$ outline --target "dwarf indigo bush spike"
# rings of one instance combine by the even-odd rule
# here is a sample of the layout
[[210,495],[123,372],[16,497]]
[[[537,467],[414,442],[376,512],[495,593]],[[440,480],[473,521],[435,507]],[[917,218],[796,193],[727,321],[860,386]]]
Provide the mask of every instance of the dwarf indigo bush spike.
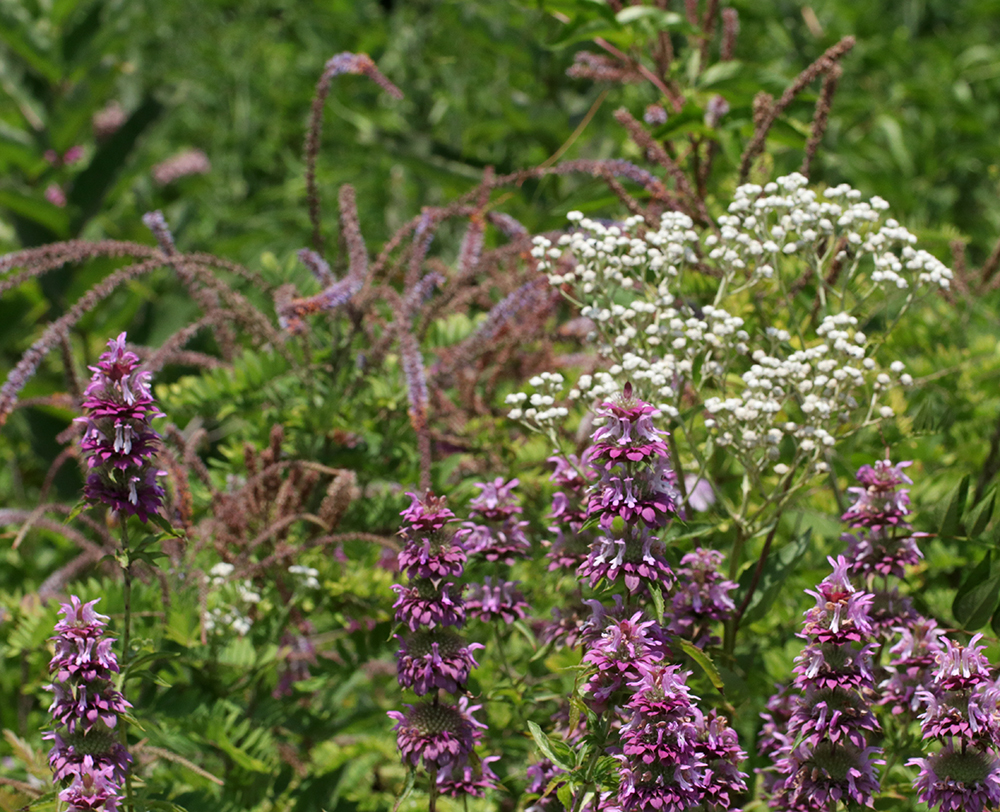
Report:
[[43,737],[54,742],[48,757],[56,783],[62,786],[58,798],[73,812],[80,810],[101,810],[112,812],[117,809],[120,790],[132,760],[117,736],[120,717],[131,706],[112,684],[120,666],[112,649],[113,638],[104,637],[107,618],[93,610],[97,600],[84,603],[74,594],[58,611],[64,617],[55,625],[55,653],[50,663],[55,699],[50,709],[54,728]]
[[88,457],[89,474],[84,489],[85,499],[93,504],[103,503],[123,515],[136,515],[143,522],[159,511],[165,494],[157,479],[165,473],[152,464],[161,438],[149,424],[150,418],[163,415],[156,408],[149,385],[150,372],[139,371],[139,358],[126,348],[126,332],[108,342],[109,350],[100,356],[82,403],[88,414],[76,420],[87,425],[80,445]]

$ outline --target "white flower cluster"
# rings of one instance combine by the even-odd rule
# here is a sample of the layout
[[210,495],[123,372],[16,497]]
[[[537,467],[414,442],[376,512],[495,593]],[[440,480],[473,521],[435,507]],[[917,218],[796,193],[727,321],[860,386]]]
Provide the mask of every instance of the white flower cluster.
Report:
[[321,583],[318,581],[319,571],[314,568],[298,565],[293,565],[288,568],[289,573],[299,577],[302,582],[302,586],[307,589],[318,589]]
[[[536,236],[533,254],[539,266],[592,323],[592,337],[609,364],[607,371],[583,376],[569,389],[568,399],[607,399],[629,381],[667,416],[703,426],[722,444],[754,467],[769,461],[781,473],[790,437],[795,449],[788,462],[807,456],[815,462],[840,434],[894,414],[891,406],[879,401],[889,387],[913,383],[898,360],[883,370],[875,357],[885,335],[867,337],[857,326],[879,307],[885,309],[883,324],[900,318],[919,292],[948,288],[952,272],[929,253],[912,248],[916,238],[895,220],[884,218],[888,204],[878,196],[867,201],[845,184],[819,192],[808,189],[806,178],[796,173],[762,186],[749,183],[738,188],[717,232],[700,235],[687,215],[667,211],[657,229],[648,229],[641,217],[631,217],[620,223],[602,223],[572,211],[567,217],[574,230],[555,241]],[[510,416],[537,430],[551,431],[567,414],[558,400],[564,379],[543,374],[529,381],[532,390],[509,395]],[[815,290],[813,302],[802,292]]]
[[529,383],[535,390],[530,396],[525,393],[514,393],[507,396],[506,403],[513,407],[509,414],[514,419],[520,420],[534,430],[546,433],[553,427],[561,424],[570,413],[566,407],[555,405],[562,392],[564,377],[558,373],[544,372],[530,379]]
[[209,570],[210,581],[214,594],[209,596],[211,601],[220,604],[209,609],[203,619],[204,630],[209,633],[216,632],[223,633],[227,630],[231,630],[242,636],[246,635],[252,627],[252,621],[248,615],[249,606],[260,603],[262,596],[254,589],[250,580],[231,581],[230,577],[235,569],[234,565],[220,561]]
[[[807,188],[807,179],[797,172],[765,185],[745,184],[736,190],[728,215],[719,218],[720,234],[707,236],[703,245],[709,249],[709,259],[738,270],[750,269],[751,279],[772,279],[783,257],[812,254],[822,256],[836,251],[836,262],[850,266],[840,272],[847,281],[854,277],[864,257],[871,255],[874,267],[868,275],[871,284],[902,289],[925,285],[948,289],[953,273],[928,252],[912,248],[917,238],[893,218],[879,222],[889,203],[877,196],[866,202],[861,199],[861,193],[845,184],[818,193]],[[863,297],[867,291],[856,286],[853,295]]]

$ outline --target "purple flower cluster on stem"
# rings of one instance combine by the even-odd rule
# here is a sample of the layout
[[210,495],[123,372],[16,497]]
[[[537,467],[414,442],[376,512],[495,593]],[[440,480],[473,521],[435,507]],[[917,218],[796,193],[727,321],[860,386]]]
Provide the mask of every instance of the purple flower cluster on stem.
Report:
[[708,634],[711,624],[727,620],[735,611],[735,604],[730,594],[738,587],[736,583],[723,577],[718,570],[724,559],[724,553],[717,551],[698,548],[683,557],[677,575],[677,582],[672,599],[672,617],[667,630],[672,634],[692,641],[696,646],[717,645],[719,639]]
[[91,367],[93,376],[84,394],[82,405],[89,415],[76,419],[86,425],[80,448],[88,455],[89,474],[84,489],[84,497],[92,503],[102,503],[125,515],[137,515],[143,523],[160,509],[165,492],[156,479],[165,473],[152,464],[161,438],[149,425],[150,418],[163,415],[156,408],[149,385],[150,372],[139,370],[139,357],[126,349],[126,332],[108,342],[109,350],[100,356],[97,366]]
[[397,637],[401,644],[396,658],[399,685],[431,699],[405,707],[407,712],[391,711],[387,714],[396,722],[397,742],[403,761],[414,769],[422,764],[431,774],[436,794],[483,796],[485,790],[495,786],[496,777],[489,765],[493,757],[473,762],[470,757],[486,726],[474,718],[474,712],[482,707],[463,697],[454,705],[439,701],[440,691],[456,694],[462,692],[472,669],[478,666],[473,653],[483,645],[466,642],[456,629],[465,622],[465,607],[457,580],[463,575],[467,552],[456,542],[457,536],[447,526],[456,519],[442,497],[410,495],[412,503],[402,514],[405,524],[400,533],[404,540],[399,556],[400,569],[408,575],[408,585],[394,585],[396,620],[407,629]]
[[601,531],[591,544],[589,553],[579,570],[580,576],[589,578],[592,588],[604,579],[607,583],[623,582],[630,593],[638,592],[648,581],[665,591],[673,585],[673,573],[664,555],[664,544],[653,532],[664,526],[672,515],[678,513],[679,495],[674,483],[677,476],[670,467],[664,433],[654,427],[653,420],[660,413],[649,404],[633,396],[631,384],[626,384],[618,401],[602,403],[597,415],[605,421],[595,431],[586,458],[599,478],[592,486],[587,507],[588,517],[599,517]]
[[1000,744],[1000,706],[1000,688],[991,675],[989,663],[982,653],[984,646],[977,645],[982,636],[977,633],[966,647],[944,638],[944,649],[937,654],[935,672],[929,688],[916,688],[926,707],[920,719],[923,738],[937,740],[942,746],[929,756],[910,760],[908,764],[921,769],[915,785],[923,802],[944,812],[980,812],[1000,806],[1000,760],[996,751]]
[[866,697],[873,690],[871,626],[868,614],[873,596],[856,590],[849,578],[849,562],[842,556],[830,560],[834,571],[810,593],[817,605],[806,612],[803,629],[799,634],[807,643],[797,660],[794,685],[797,692],[784,736],[777,739],[778,746],[773,755],[778,776],[771,784],[771,807],[780,810],[831,810],[839,802],[870,805],[879,785],[875,767],[878,749],[868,745],[868,736],[880,730]]
[[663,812],[679,812],[693,808],[730,808],[731,796],[746,791],[745,775],[736,766],[745,758],[736,736],[724,719],[713,712],[706,716],[698,709],[686,684],[689,673],[681,671],[678,665],[639,665],[639,678],[630,684],[634,692],[626,708],[629,718],[621,732],[621,774],[616,807],[620,812],[653,809]]
[[652,420],[661,414],[651,405],[633,396],[632,384],[626,384],[619,399],[601,404],[597,413],[604,422],[592,435],[593,444],[587,453],[587,459],[600,478],[592,490],[588,505],[588,516],[600,516],[601,527],[611,529],[614,518],[619,517],[628,524],[641,521],[651,528],[660,528],[678,511],[680,495],[676,485],[676,474],[670,465],[665,437],[667,433],[656,428]]
[[119,665],[111,646],[115,639],[105,637],[106,616],[97,613],[93,608],[97,600],[84,603],[75,595],[58,610],[63,617],[55,626],[55,653],[50,663],[55,699],[50,709],[54,729],[43,737],[54,742],[48,757],[55,781],[62,786],[59,796],[60,801],[68,805],[69,811],[98,810],[113,812],[118,808],[119,794],[132,760],[119,738],[120,717],[131,706],[114,686],[114,675],[119,673]]

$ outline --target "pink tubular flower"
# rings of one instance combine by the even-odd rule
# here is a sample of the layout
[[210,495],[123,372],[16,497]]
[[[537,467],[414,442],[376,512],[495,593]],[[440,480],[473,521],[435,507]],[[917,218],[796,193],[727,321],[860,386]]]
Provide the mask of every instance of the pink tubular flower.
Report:
[[421,630],[396,638],[401,642],[398,654],[398,681],[401,686],[412,688],[417,695],[421,696],[440,689],[457,694],[468,680],[471,670],[479,666],[472,652],[485,647],[478,643],[466,643],[460,635],[445,629],[437,628],[430,630]]
[[492,582],[492,578],[487,576],[482,584],[471,584],[465,598],[466,612],[485,622],[500,620],[506,625],[525,617],[528,606],[517,586],[518,582],[497,581],[496,586]]
[[623,581],[628,592],[635,593],[643,586],[644,581],[656,584],[666,591],[673,585],[674,575],[664,555],[665,545],[660,539],[651,535],[645,525],[633,525],[623,527],[620,535],[610,529],[606,529],[595,538],[591,545],[589,554],[579,569],[580,577],[589,577],[592,588],[602,579],[612,582]]
[[676,484],[676,475],[669,463],[667,447],[663,439],[668,433],[656,429],[652,421],[660,413],[649,404],[633,396],[631,384],[626,384],[619,400],[602,403],[597,416],[605,421],[592,435],[593,443],[585,457],[600,478],[592,487],[587,506],[588,516],[599,516],[601,527],[611,528],[616,517],[628,524],[642,522],[651,528],[663,527],[672,514],[678,514],[681,496]]
[[913,483],[901,470],[911,465],[910,461],[901,462],[894,465],[888,460],[879,460],[872,466],[862,466],[856,474],[862,487],[852,487],[847,490],[856,496],[856,502],[842,516],[843,521],[850,523],[852,527],[864,527],[875,528],[896,525],[904,522],[904,517],[910,512],[908,491],[898,486]]
[[907,765],[920,767],[920,773],[914,785],[922,801],[932,808],[938,807],[941,812],[983,812],[988,809],[995,809],[1000,803],[1000,761],[991,751],[969,750],[958,752],[951,745],[947,745],[928,759],[911,759]]
[[482,798],[487,789],[498,789],[497,777],[490,767],[491,763],[499,760],[500,756],[488,756],[479,760],[475,767],[467,763],[459,763],[453,762],[446,764],[439,770],[437,778],[437,788],[440,793],[457,797],[465,795]]
[[398,556],[398,564],[412,579],[420,578],[439,579],[450,577],[462,577],[466,560],[466,552],[454,543],[453,537],[445,530],[446,524],[455,521],[454,513],[445,506],[445,498],[429,494],[422,499],[415,494],[408,493],[412,500],[411,506],[401,513],[406,523],[400,533],[404,540],[404,545]]
[[149,419],[163,415],[156,408],[149,385],[150,372],[139,371],[139,357],[126,349],[126,335],[123,331],[117,338],[108,342],[109,351],[101,355],[97,366],[91,368],[94,374],[85,392],[82,405],[90,414],[77,420],[87,425],[80,446],[87,455],[90,472],[84,488],[84,498],[93,503],[102,502],[121,513],[137,516],[144,522],[159,510],[165,492],[156,479],[165,473],[154,466],[153,459],[161,438],[149,425]]
[[711,623],[728,619],[736,608],[730,593],[737,588],[737,583],[723,578],[718,570],[724,559],[723,552],[698,548],[683,557],[677,575],[677,583],[672,602],[673,616],[667,630],[672,634],[690,639],[698,646],[711,642],[706,630]]

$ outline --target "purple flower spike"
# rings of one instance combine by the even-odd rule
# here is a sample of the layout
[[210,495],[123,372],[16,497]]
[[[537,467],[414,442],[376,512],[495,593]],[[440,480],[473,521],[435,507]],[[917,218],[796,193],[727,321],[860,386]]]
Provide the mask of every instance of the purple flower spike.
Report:
[[85,391],[82,405],[90,413],[76,420],[87,424],[80,446],[87,456],[90,473],[84,488],[84,497],[92,503],[103,503],[126,515],[136,515],[144,522],[159,510],[165,493],[156,478],[166,473],[152,465],[161,438],[149,425],[149,419],[163,415],[156,409],[149,385],[150,372],[138,370],[139,358],[125,348],[125,332],[108,342],[109,351],[101,355],[89,385]]
[[401,643],[398,655],[398,680],[400,685],[411,688],[421,696],[440,689],[457,694],[468,680],[471,670],[478,666],[472,652],[485,647],[478,643],[466,643],[459,635],[444,629],[438,628],[431,630],[420,630],[401,637],[397,636]]
[[517,514],[521,513],[522,509],[517,503],[517,498],[513,491],[520,484],[518,479],[513,479],[505,483],[502,477],[498,477],[492,483],[476,483],[476,487],[481,488],[481,493],[470,501],[470,514],[474,517],[485,521],[502,522]]
[[589,577],[591,586],[595,586],[602,578],[610,582],[622,581],[630,593],[636,593],[646,581],[660,585],[666,592],[674,584],[674,575],[664,555],[665,545],[659,538],[652,536],[644,525],[626,525],[619,535],[608,528],[592,542],[589,555],[578,570],[581,577]]
[[668,434],[655,428],[652,420],[661,413],[648,403],[633,397],[631,384],[626,384],[619,402],[602,402],[597,414],[606,421],[593,434],[593,445],[588,453],[588,458],[596,469],[609,470],[619,463],[641,463],[651,458],[666,457],[668,453],[666,443],[662,440]]
[[1000,803],[1000,762],[991,751],[967,750],[961,753],[949,745],[928,759],[911,759],[907,765],[921,767],[920,773],[914,785],[918,791],[920,799],[932,808],[939,807],[940,812],[983,812],[988,809],[995,809]]
[[487,727],[476,720],[472,714],[482,706],[469,706],[468,699],[462,697],[457,706],[443,704],[425,703],[417,705],[406,705],[407,712],[389,711],[387,715],[398,723],[393,728],[397,733],[397,742],[403,761],[415,768],[421,761],[426,769],[439,769],[450,763],[458,763],[467,758],[482,737],[482,730]]
[[640,666],[653,665],[664,659],[668,651],[663,630],[653,621],[644,619],[641,611],[622,619],[608,618],[599,638],[595,640],[583,658],[583,662],[593,665],[596,670],[587,683],[585,691],[594,709],[603,709],[608,703],[613,694],[641,677]]
[[407,572],[410,578],[441,579],[449,577],[458,578],[463,574],[466,557],[465,551],[454,543],[453,538],[445,529],[446,524],[455,521],[454,514],[444,506],[445,498],[429,494],[422,499],[413,493],[408,493],[412,500],[410,507],[400,513],[407,523],[399,533],[405,539],[403,548],[398,555],[399,568]]
[[910,461],[901,462],[894,465],[888,460],[876,461],[874,466],[862,466],[856,474],[861,486],[848,488],[848,492],[856,495],[856,502],[842,515],[842,520],[854,527],[864,527],[873,528],[903,524],[909,511],[909,502],[908,491],[899,487],[904,484],[912,484],[912,480],[903,473],[902,469],[911,465]]
[[681,561],[682,566],[677,573],[677,586],[672,601],[673,616],[667,630],[672,634],[690,639],[701,647],[715,640],[705,632],[710,623],[727,620],[735,610],[735,603],[729,594],[738,587],[735,582],[723,578],[718,570],[724,559],[723,552],[699,548],[684,556]]
[[415,632],[421,625],[433,628],[437,626],[461,626],[465,619],[465,610],[458,590],[453,583],[441,583],[426,579],[418,579],[407,585],[394,585],[390,588],[398,595],[393,607],[396,611],[395,618],[398,622],[406,624],[410,630]]
[[898,530],[903,525],[897,525],[896,528],[882,526],[869,529],[863,528],[854,533],[844,534],[840,539],[849,543],[845,556],[851,563],[851,574],[863,577],[875,576],[904,578],[906,567],[916,565],[923,556],[917,544],[916,539],[927,534],[916,533],[897,536]]
[[466,612],[485,622],[500,620],[507,625],[525,617],[528,606],[521,593],[516,587],[519,582],[498,581],[494,587],[491,577],[487,576],[482,584],[471,584],[465,598]]
[[64,785],[59,797],[73,810],[105,810],[112,812],[117,808],[118,792],[132,761],[117,735],[119,717],[131,706],[114,687],[113,676],[120,670],[112,648],[113,639],[103,636],[107,618],[94,610],[95,601],[84,603],[75,595],[59,609],[63,617],[56,625],[54,641],[55,653],[50,663],[55,699],[51,707],[54,729],[42,737],[55,743],[48,754],[55,781]]
[[446,794],[456,797],[465,795],[482,798],[486,790],[498,788],[497,777],[490,767],[490,763],[500,760],[500,756],[489,756],[479,760],[476,768],[467,763],[460,765],[454,762],[444,765],[438,772],[437,783],[438,791],[442,794]]

